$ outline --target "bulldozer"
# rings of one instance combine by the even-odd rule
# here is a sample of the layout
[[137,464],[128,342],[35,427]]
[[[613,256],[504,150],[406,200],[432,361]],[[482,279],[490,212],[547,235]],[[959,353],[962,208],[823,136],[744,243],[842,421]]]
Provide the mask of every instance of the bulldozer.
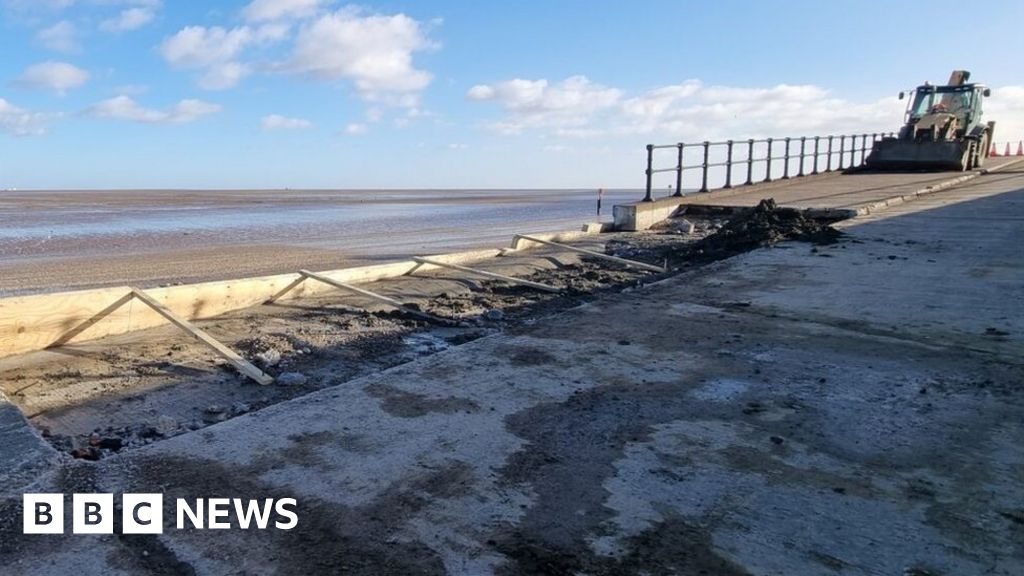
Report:
[[[996,122],[982,123],[982,101],[992,93],[983,84],[969,83],[970,71],[954,70],[946,85],[932,85],[927,82],[913,91],[905,113],[905,123],[896,137],[885,137],[875,142],[865,163],[869,169],[890,170],[970,170],[982,167],[988,155]],[[901,100],[907,96],[904,91],[898,94]]]

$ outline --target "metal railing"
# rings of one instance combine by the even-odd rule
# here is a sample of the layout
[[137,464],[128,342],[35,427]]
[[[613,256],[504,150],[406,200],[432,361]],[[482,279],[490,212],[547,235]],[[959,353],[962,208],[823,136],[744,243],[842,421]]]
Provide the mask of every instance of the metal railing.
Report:
[[[643,201],[653,201],[653,176],[658,173],[674,172],[676,176],[674,197],[683,196],[683,176],[685,171],[700,170],[700,187],[695,191],[706,192],[710,190],[709,171],[714,168],[724,168],[724,181],[719,188],[728,189],[734,187],[736,167],[746,167],[738,176],[745,179],[740,186],[773,181],[773,164],[782,164],[780,180],[852,168],[863,164],[875,141],[881,138],[894,136],[894,132],[852,135],[773,138],[659,145],[647,145],[646,193]],[[676,165],[668,168],[654,168],[656,150],[677,149]],[[685,164],[687,151],[694,151],[699,154],[697,163]],[[724,160],[712,161],[712,152],[724,151]],[[755,176],[755,166],[763,163],[763,175]],[[772,154],[781,151],[781,156]]]

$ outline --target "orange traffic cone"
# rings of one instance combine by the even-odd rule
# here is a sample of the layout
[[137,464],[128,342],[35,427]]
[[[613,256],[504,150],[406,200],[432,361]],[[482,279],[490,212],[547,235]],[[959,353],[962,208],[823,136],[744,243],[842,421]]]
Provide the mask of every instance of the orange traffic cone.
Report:
[[1011,155],[1011,151],[1010,144],[1011,143],[1007,142],[1003,156],[1009,156]]
[[989,153],[989,157],[999,157],[1000,155],[996,147],[995,143],[993,143],[991,147],[991,149]]
[[1018,144],[1017,153],[1016,151],[1016,156],[1024,156],[1024,141],[1019,141]]

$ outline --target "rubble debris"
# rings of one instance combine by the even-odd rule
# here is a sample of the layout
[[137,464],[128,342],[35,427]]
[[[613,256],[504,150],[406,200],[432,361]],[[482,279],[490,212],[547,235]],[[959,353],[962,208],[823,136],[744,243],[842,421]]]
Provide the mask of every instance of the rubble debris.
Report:
[[87,447],[77,448],[71,451],[70,454],[73,458],[78,459],[92,461],[99,461],[102,457],[102,453],[97,447]]
[[228,417],[227,411],[225,407],[220,405],[210,405],[203,411],[203,420],[208,423],[217,423],[226,420]]
[[268,368],[275,366],[281,362],[281,353],[275,349],[271,348],[256,354],[256,358],[259,363]]
[[697,242],[688,249],[688,255],[695,259],[704,261],[720,259],[759,248],[771,246],[785,240],[797,240],[811,242],[821,245],[835,243],[842,233],[827,224],[805,216],[801,210],[778,207],[773,199],[762,199],[756,207],[742,210],[713,233]]
[[504,319],[505,315],[503,311],[499,309],[491,309],[484,312],[483,317],[488,320],[493,321],[499,321]]
[[154,429],[157,434],[164,437],[172,435],[175,431],[179,429],[179,424],[177,420],[168,416],[162,416],[157,419]]

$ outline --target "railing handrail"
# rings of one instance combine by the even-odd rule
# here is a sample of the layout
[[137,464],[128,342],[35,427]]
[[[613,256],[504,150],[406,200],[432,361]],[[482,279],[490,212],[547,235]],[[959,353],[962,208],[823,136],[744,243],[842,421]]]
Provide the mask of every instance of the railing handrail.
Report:
[[[746,180],[742,185],[753,185],[753,165],[765,162],[765,178],[759,182],[772,182],[772,162],[784,161],[782,179],[786,179],[852,168],[863,164],[870,150],[868,143],[874,144],[879,138],[894,137],[894,132],[811,136],[692,142],[679,142],[675,144],[647,144],[646,192],[644,201],[653,201],[653,174],[672,172],[677,174],[674,196],[682,196],[682,177],[685,170],[702,170],[700,193],[709,191],[708,172],[710,168],[726,167],[723,189],[732,188],[733,167],[746,164]],[[677,161],[674,166],[663,168],[654,168],[654,151],[659,150],[677,148]],[[702,161],[695,164],[684,164],[684,154],[686,149],[702,148]],[[710,149],[721,146],[726,146],[726,157],[724,161],[710,162]],[[735,160],[734,149],[738,144],[747,147],[746,158]],[[789,174],[792,160],[799,160],[799,171],[795,174]],[[773,155],[773,144],[785,145],[782,155]],[[755,156],[755,148],[762,144],[766,146],[764,153]],[[812,170],[807,173],[805,164],[808,157],[813,159]],[[794,144],[798,144],[799,154],[791,154]],[[824,157],[825,167],[820,170],[819,161]],[[833,168],[833,158],[838,160],[837,166]],[[807,151],[813,142],[813,151]],[[834,146],[838,140],[838,151]],[[860,138],[860,147],[856,146]]]

